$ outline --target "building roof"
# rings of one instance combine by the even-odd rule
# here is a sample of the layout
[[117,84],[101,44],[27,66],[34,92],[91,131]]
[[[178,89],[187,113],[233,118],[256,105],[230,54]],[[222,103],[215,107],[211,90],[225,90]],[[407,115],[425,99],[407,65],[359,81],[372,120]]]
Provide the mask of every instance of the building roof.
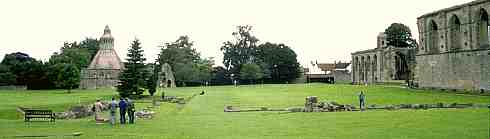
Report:
[[[119,57],[114,49],[113,44],[114,43],[110,42],[101,41],[99,45],[99,50],[93,59],[88,67],[88,69],[123,69],[124,67]],[[106,24],[105,30],[104,28],[104,33],[101,38],[102,39],[100,40],[110,38],[108,39],[113,39],[109,28]],[[107,46],[110,45],[110,47],[104,47],[102,50],[102,46]],[[105,43],[110,43],[108,44]]]
[[345,69],[351,64],[349,63],[336,62],[334,63],[318,63],[317,66],[323,71],[333,71],[337,69]]
[[112,34],[111,36],[111,31],[108,25],[106,25],[104,31],[103,36],[102,34],[101,39],[113,39]]

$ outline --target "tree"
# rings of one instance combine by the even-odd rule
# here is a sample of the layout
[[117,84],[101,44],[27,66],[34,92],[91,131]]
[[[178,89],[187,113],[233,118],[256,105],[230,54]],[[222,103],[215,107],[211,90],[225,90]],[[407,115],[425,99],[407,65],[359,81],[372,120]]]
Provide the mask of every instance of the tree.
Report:
[[297,60],[297,56],[295,52],[289,47],[283,44],[278,44],[267,42],[264,44],[262,44],[257,47],[257,56],[258,62],[263,69],[266,78],[270,78],[269,81],[276,82],[280,82],[293,80],[299,77],[300,73],[300,65]]
[[240,78],[243,80],[249,80],[252,85],[253,81],[261,78],[264,76],[263,73],[263,72],[260,66],[256,64],[244,64],[241,66],[240,73]]
[[195,75],[196,70],[192,67],[194,66],[193,63],[189,62],[190,63],[176,63],[175,66],[174,73],[175,79],[178,83],[179,84],[183,86],[186,86],[186,82],[192,81],[192,80],[196,78],[196,73]]
[[158,66],[155,61],[154,65],[153,63],[152,66],[152,72],[150,74],[148,79],[147,80],[147,84],[146,89],[148,89],[148,91],[151,96],[153,96],[156,91],[156,89],[158,81],[158,75],[159,73]]
[[10,71],[9,67],[6,66],[2,64],[0,64],[0,86],[10,85],[14,85],[16,81],[16,75],[11,72]]
[[171,67],[173,71],[177,84],[184,86],[186,86],[186,82],[201,83],[210,80],[211,76],[211,69],[214,62],[211,57],[207,59],[205,58],[201,58],[199,53],[193,48],[194,44],[190,40],[188,36],[180,36],[175,42],[165,43],[161,48],[161,52],[160,52],[158,60],[160,64],[168,63]]
[[57,67],[61,68],[59,73],[57,77],[57,80],[60,88],[68,89],[67,90],[67,92],[70,93],[73,88],[77,88],[79,84],[80,80],[80,71],[75,64],[58,64],[59,66]]
[[196,75],[195,76],[194,80],[195,80],[202,83],[206,82],[210,80],[211,80],[212,76],[212,67],[214,64],[214,60],[211,59],[213,58],[208,58],[210,59],[199,59],[196,63],[195,62],[193,67]]
[[387,45],[397,47],[416,47],[417,45],[416,40],[412,38],[412,35],[410,30],[409,27],[403,24],[399,23],[392,23],[385,31],[387,43]]
[[51,82],[50,82],[48,74],[50,70],[50,66],[48,63],[44,63],[41,61],[33,61],[29,66],[29,68],[27,72],[28,73],[27,78],[26,87],[31,90],[48,89],[54,89],[55,87],[54,88],[55,85]]
[[30,71],[34,64],[37,64],[37,61],[25,53],[18,52],[14,53],[6,54],[3,59],[1,63],[3,65],[8,67],[10,72],[16,76],[15,86],[16,85],[27,85],[28,80],[29,82]]
[[161,51],[159,55],[159,60],[160,64],[167,63],[171,66],[173,70],[176,70],[176,64],[179,63],[189,63],[198,60],[200,55],[196,51],[193,47],[192,49],[193,44],[188,36],[180,36],[175,42],[167,43],[166,42],[163,46],[159,46],[161,47]]
[[259,40],[254,36],[251,34],[252,26],[246,25],[244,26],[237,26],[237,31],[232,33],[236,40],[233,42],[228,41],[224,42],[222,48],[221,46],[221,51],[223,51],[223,65],[224,63],[226,69],[231,71],[231,74],[238,74],[241,68],[240,66],[244,64],[253,63],[255,62],[255,49]]
[[90,54],[88,51],[88,50],[80,48],[73,48],[67,47],[69,48],[63,48],[61,51],[61,53],[55,53],[50,57],[49,62],[50,64],[54,65],[59,63],[72,64],[78,68],[76,69],[80,69],[86,67],[90,64]]
[[120,74],[120,81],[118,86],[117,84],[117,90],[119,93],[121,97],[135,96],[139,96],[140,95],[144,92],[145,84],[145,80],[148,74],[148,72],[145,64],[146,58],[144,58],[143,51],[139,44],[141,44],[138,39],[135,39],[132,43],[129,50],[128,50],[126,62],[124,64],[124,69]]
[[219,67],[213,67],[212,69],[211,76],[212,74],[211,83],[213,84],[217,84],[222,85],[227,84],[231,84],[232,81],[231,80],[228,73],[228,69],[227,71],[224,67],[221,66],[217,66]]
[[92,61],[92,60],[98,51],[99,49],[99,40],[92,38],[85,38],[85,40],[81,41],[79,45],[80,45],[80,48],[86,49],[88,52],[90,56],[90,61]]

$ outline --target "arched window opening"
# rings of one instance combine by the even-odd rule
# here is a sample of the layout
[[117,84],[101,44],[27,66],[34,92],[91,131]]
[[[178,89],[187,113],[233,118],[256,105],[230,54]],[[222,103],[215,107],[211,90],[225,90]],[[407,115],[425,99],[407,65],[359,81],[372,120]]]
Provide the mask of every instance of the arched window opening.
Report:
[[398,52],[397,51],[394,57],[395,62],[394,73],[393,79],[396,80],[406,80],[408,76],[408,69],[407,56],[405,54]]
[[461,30],[460,28],[461,24],[459,18],[455,15],[453,15],[450,20],[450,32],[451,46],[450,50],[453,51],[455,51],[461,49]]
[[429,41],[428,45],[429,47],[429,53],[435,54],[433,53],[439,53],[438,43],[439,37],[438,31],[438,27],[434,20],[431,20],[430,24],[429,37],[430,38]]
[[488,48],[489,46],[489,32],[490,28],[488,20],[488,15],[485,9],[481,8],[483,9],[480,9],[480,13],[479,25],[479,38],[480,48]]

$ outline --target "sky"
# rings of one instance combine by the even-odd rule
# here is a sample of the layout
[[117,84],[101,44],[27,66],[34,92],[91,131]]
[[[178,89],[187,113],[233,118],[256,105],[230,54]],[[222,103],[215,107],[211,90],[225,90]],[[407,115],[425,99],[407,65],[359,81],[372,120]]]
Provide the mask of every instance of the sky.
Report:
[[58,51],[64,42],[80,41],[86,37],[99,38],[102,34],[105,25],[109,25],[115,40],[115,48],[119,56],[124,59],[131,42],[136,38],[141,41],[144,53],[149,62],[153,62],[159,52],[159,46],[166,42],[172,42],[182,35],[188,35],[193,42],[196,49],[203,57],[214,57],[216,65],[222,65],[222,53],[219,49],[225,41],[233,40],[232,33],[238,25],[253,25],[253,34],[262,42],[283,43],[290,47],[297,53],[299,62],[304,66],[313,61],[324,63],[338,61],[350,61],[352,52],[376,48],[376,36],[383,31],[392,23],[402,23],[409,26],[414,37],[418,40],[416,18],[424,14],[456,5],[470,2],[471,0],[337,0],[169,0],[137,0],[132,1],[118,0],[1,0],[0,5],[0,60],[6,54],[16,52],[24,52],[37,59],[47,61],[53,53]]

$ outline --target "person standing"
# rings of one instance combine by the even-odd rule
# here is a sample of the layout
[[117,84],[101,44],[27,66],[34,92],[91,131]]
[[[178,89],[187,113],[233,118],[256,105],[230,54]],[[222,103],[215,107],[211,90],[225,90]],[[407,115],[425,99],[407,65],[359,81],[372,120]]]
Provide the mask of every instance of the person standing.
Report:
[[96,123],[100,123],[104,121],[104,117],[103,119],[101,115],[103,107],[103,106],[101,102],[100,103],[100,99],[97,99],[95,104],[94,105],[95,119]]
[[127,102],[122,98],[121,97],[119,102],[120,114],[120,122],[121,124],[125,124],[126,122],[126,118]]
[[117,102],[116,102],[114,97],[112,97],[112,101],[110,103],[110,107],[109,105],[110,109],[110,121],[112,125],[115,125],[116,121]]
[[134,119],[135,107],[133,101],[128,98],[126,98],[127,103],[128,107],[128,112],[129,124],[133,124],[134,123]]
[[365,108],[365,94],[361,91],[359,95],[360,110],[363,111]]

